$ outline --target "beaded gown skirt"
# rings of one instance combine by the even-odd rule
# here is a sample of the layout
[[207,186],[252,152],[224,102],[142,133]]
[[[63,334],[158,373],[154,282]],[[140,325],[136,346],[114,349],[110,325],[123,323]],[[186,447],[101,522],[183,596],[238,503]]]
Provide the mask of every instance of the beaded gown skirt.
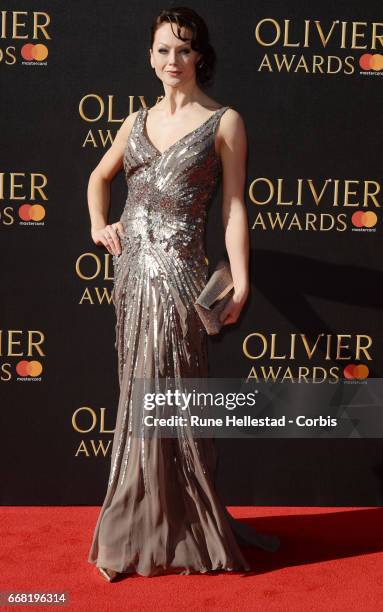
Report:
[[208,272],[203,243],[207,210],[221,175],[221,161],[215,150],[214,138],[219,120],[229,106],[223,106],[214,112],[205,122],[161,153],[150,141],[146,132],[147,109],[143,107],[138,111],[128,139],[123,161],[128,193],[121,219],[125,232],[121,240],[122,254],[113,257],[114,271],[113,302],[116,312],[116,348],[118,352],[118,371],[120,390],[107,491],[95,528],[88,558],[88,562],[123,573],[136,573],[147,576],[169,573],[191,573],[215,570],[251,570],[238,544],[251,544],[269,551],[277,550],[279,543],[277,536],[260,533],[246,524],[233,518],[220,501],[214,488],[214,473],[216,462],[214,439],[193,437],[188,431],[177,437],[142,437],[132,434],[132,415],[141,408],[133,402],[135,379],[157,379],[208,378],[207,336],[193,304],[207,281]]

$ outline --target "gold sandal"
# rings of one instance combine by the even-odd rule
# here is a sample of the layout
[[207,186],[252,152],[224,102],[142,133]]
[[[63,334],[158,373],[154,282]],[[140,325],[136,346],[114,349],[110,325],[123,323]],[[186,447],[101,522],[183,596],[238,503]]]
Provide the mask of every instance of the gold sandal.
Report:
[[114,570],[106,568],[98,567],[97,568],[98,570],[101,575],[109,582],[113,581],[118,575],[118,572]]

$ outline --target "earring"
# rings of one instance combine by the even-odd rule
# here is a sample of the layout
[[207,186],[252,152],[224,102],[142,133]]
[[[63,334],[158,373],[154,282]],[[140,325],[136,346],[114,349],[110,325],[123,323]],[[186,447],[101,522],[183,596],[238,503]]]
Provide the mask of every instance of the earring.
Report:
[[197,67],[199,68],[203,68],[202,67],[204,64],[204,60],[202,59],[201,61],[197,63]]

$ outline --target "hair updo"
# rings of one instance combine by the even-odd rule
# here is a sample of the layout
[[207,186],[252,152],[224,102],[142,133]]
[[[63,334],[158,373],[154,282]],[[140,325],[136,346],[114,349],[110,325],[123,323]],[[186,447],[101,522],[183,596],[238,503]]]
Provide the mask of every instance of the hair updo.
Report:
[[[208,86],[212,84],[215,69],[216,59],[216,55],[214,50],[209,41],[209,34],[207,26],[205,22],[194,10],[187,7],[174,7],[167,9],[163,9],[153,22],[151,28],[150,47],[153,48],[155,32],[162,23],[169,22],[175,36],[181,40],[187,40],[180,35],[181,27],[187,27],[192,32],[191,48],[202,55],[196,65],[196,80],[199,85],[204,86]],[[172,23],[177,24],[177,34],[174,30]]]

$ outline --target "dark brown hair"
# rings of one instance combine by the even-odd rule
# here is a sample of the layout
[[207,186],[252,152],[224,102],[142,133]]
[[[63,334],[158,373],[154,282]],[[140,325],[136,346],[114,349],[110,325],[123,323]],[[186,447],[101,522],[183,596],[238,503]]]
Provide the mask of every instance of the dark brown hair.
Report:
[[187,40],[180,35],[181,27],[187,27],[192,32],[191,48],[201,54],[202,56],[196,65],[196,80],[200,86],[208,86],[212,84],[215,69],[216,59],[216,55],[214,50],[209,41],[209,34],[207,26],[205,22],[194,10],[187,7],[170,7],[172,8],[162,10],[154,20],[151,27],[150,46],[152,49],[156,30],[163,22],[175,23],[177,26],[177,34],[171,26],[174,35],[181,40]]

